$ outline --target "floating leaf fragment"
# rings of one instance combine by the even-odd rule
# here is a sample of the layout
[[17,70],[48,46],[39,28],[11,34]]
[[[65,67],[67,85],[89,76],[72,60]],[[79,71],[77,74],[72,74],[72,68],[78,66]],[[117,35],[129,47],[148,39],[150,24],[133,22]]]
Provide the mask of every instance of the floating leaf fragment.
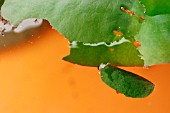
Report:
[[100,71],[101,77],[102,79],[107,85],[116,90],[116,92],[119,92],[123,94],[128,97],[138,98],[142,98],[146,97],[151,94],[151,93],[154,89],[154,84],[142,77],[127,71],[108,65],[109,66],[106,66],[102,69]]

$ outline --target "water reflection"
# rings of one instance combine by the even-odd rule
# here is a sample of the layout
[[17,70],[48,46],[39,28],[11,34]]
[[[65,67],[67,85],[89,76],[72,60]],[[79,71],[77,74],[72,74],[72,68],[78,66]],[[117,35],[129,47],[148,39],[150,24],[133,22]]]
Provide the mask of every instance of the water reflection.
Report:
[[21,24],[19,24],[17,28],[13,29],[13,26],[9,24],[2,25],[4,24],[1,21],[0,23],[0,27],[1,31],[5,29],[4,34],[5,35],[0,35],[0,49],[2,49],[15,46],[22,43],[26,42],[35,36],[38,37],[40,31],[45,28],[48,27],[49,27],[49,23],[47,21],[40,19],[26,19],[28,20],[24,20]]

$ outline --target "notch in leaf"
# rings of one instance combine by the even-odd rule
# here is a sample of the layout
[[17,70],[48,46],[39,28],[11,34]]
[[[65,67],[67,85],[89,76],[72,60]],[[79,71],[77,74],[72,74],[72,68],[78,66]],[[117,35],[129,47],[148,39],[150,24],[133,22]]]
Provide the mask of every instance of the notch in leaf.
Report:
[[116,91],[121,93],[128,97],[139,98],[143,98],[148,96],[152,92],[154,88],[154,84],[142,77],[127,71],[126,71],[109,65],[99,71],[101,71],[101,77],[102,79],[107,85],[116,90]]

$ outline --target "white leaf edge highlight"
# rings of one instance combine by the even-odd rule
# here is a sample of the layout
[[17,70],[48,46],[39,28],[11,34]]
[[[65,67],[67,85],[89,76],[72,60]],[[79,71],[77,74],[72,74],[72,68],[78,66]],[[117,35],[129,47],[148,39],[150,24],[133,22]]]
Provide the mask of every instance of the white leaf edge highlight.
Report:
[[[121,44],[127,42],[131,43],[130,42],[130,41],[126,39],[124,37],[122,38],[118,41],[110,42],[112,43],[108,44],[106,42],[92,43],[83,43],[84,46],[95,46],[104,45],[108,47],[110,47]],[[73,41],[70,43],[71,47],[72,48],[78,48],[78,42],[77,41]]]

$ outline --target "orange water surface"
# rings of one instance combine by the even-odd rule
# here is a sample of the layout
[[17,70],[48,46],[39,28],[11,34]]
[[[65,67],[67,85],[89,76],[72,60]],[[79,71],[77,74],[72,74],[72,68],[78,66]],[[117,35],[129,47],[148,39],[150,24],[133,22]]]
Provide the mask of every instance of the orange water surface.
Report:
[[115,90],[112,89],[103,83],[98,72],[97,68],[81,66],[67,62],[62,60],[63,57],[69,54],[69,45],[67,39],[66,39],[56,31],[49,28],[45,28],[47,29],[42,30],[38,37],[40,38],[35,37],[24,43],[1,51],[0,56],[0,113],[170,113],[170,92],[169,88],[170,82],[170,66],[169,64],[153,66],[146,69],[142,67],[130,67],[125,69],[132,71],[152,81],[155,85],[155,89],[149,97],[141,99],[135,99],[126,97],[121,94],[117,94]]

